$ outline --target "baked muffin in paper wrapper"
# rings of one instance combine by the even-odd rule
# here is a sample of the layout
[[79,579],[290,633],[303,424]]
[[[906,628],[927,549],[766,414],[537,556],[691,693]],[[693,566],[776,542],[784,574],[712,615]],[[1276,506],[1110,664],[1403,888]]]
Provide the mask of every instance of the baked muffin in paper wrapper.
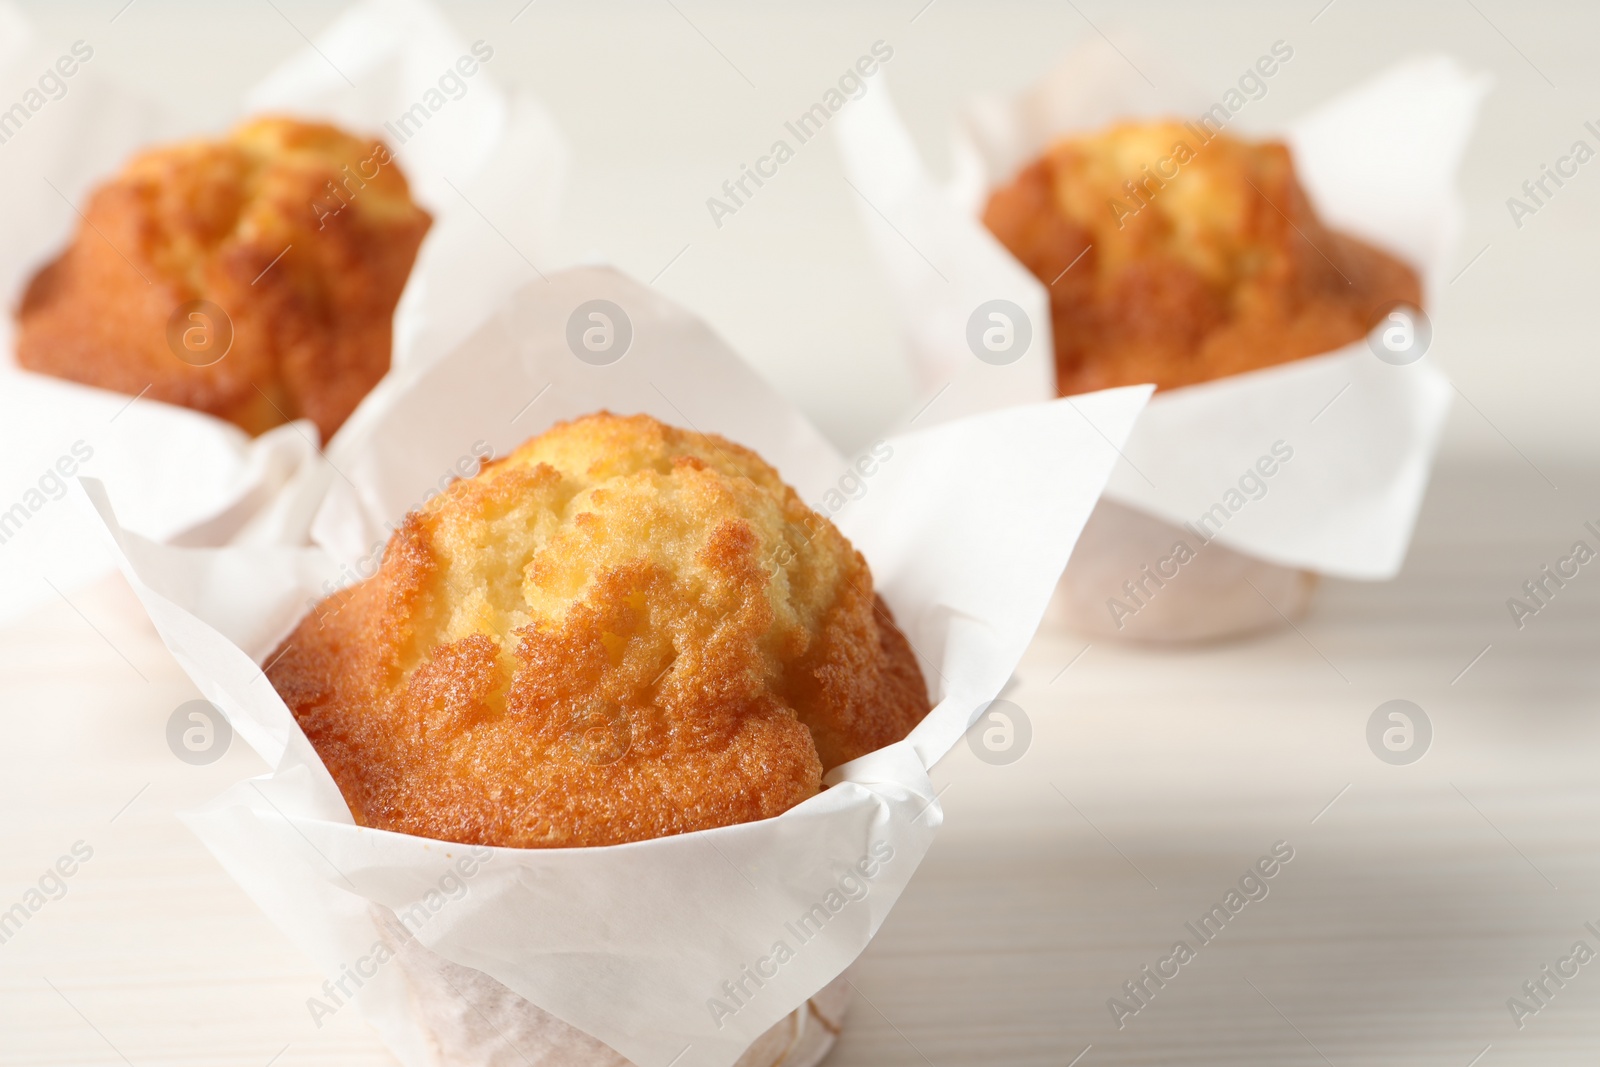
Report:
[[[110,80],[91,34],[74,55],[81,59],[59,99],[50,100],[6,139],[0,189],[9,208],[0,219],[0,453],[0,508],[22,505],[0,521],[0,615],[14,615],[55,596],[40,575],[65,592],[111,568],[95,537],[59,499],[62,483],[81,472],[107,481],[124,522],[150,537],[183,544],[270,543],[301,535],[305,518],[287,505],[317,468],[318,432],[309,421],[289,422],[253,438],[229,422],[201,412],[22,370],[14,360],[15,310],[33,273],[64,249],[80,224],[76,206],[145,148],[209,132],[190,128]],[[410,113],[471,48],[427,0],[361,0],[248,94],[223,129],[253,115],[278,114],[331,123],[386,143],[409,182],[412,198],[434,217],[395,313],[391,369],[428,362],[456,344],[517,286],[538,276],[533,261],[547,265],[568,149],[544,106],[527,93],[501,88],[507,75],[492,57],[467,78],[453,74],[452,93],[425,122]],[[0,83],[30,84],[74,44],[41,39],[20,12],[1,1]]]
[[[1404,559],[1450,399],[1451,384],[1426,356],[1401,365],[1381,360],[1365,339],[1331,352],[1156,394],[1141,417],[1051,607],[1052,617],[1093,633],[1143,640],[1207,639],[1278,624],[1306,610],[1318,575],[1380,581],[1396,574]],[[1034,87],[1013,97],[978,100],[963,113],[954,138],[954,177],[946,187],[934,183],[881,84],[843,111],[836,125],[848,177],[860,194],[862,216],[897,299],[910,354],[925,389],[917,425],[1056,395],[1047,289],[984,226],[981,217],[990,194],[1059,139],[1127,120],[1197,119],[1224,94],[1151,86],[1138,70],[1159,71],[1161,86],[1172,86],[1173,67],[1126,45],[1133,58],[1097,41],[1078,50]],[[1253,126],[1248,97],[1235,91],[1225,133],[1288,143],[1299,179],[1323,222],[1396,256],[1420,273],[1428,312],[1436,306],[1461,215],[1454,177],[1488,84],[1444,57],[1404,61],[1278,130]],[[978,359],[968,336],[973,313],[994,299],[1014,304],[1031,336],[1024,352],[998,367]],[[1277,79],[1294,77],[1292,60],[1276,68]]]
[[[315,513],[305,544],[201,548],[160,544],[121,529],[112,504],[117,487],[81,481],[162,638],[205,696],[272,768],[184,818],[247,892],[327,972],[328,986],[307,992],[314,1017],[354,1002],[404,1064],[584,1063],[690,1067],[815,1062],[830,1044],[850,988],[845,971],[863,951],[923,857],[943,816],[928,773],[1009,680],[1150,389],[1138,386],[1011,408],[896,434],[848,462],[700,322],[621,274],[593,267],[529,283],[444,358],[391,375],[342,431],[298,506]],[[472,847],[356,826],[334,782],[262,671],[263,660],[328,591],[371,573],[392,525],[486,455],[500,456],[554,423],[604,408],[724,436],[754,450],[863,553],[930,686],[934,708],[906,739],[832,770],[821,793],[773,819],[607,847],[532,850]]]

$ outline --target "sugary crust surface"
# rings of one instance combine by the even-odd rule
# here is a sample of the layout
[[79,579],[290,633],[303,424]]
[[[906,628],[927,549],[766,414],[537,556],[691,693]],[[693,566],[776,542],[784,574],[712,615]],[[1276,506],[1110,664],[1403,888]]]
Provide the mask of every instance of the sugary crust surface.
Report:
[[754,453],[721,438],[680,431],[647,417],[598,414],[555,426],[413,512],[391,539],[377,575],[328,598],[287,640],[267,672],[364,825],[466,843],[526,847],[615,844],[774,816],[818,792],[824,771],[903,737],[927,713],[930,700],[914,655],[879,598],[863,557]]
[[1141,382],[1172,389],[1325,352],[1358,340],[1397,303],[1422,304],[1416,272],[1385,252],[1328,228],[1318,219],[1295,175],[1289,149],[1278,142],[1248,143],[1214,132],[1207,141],[1192,123],[1121,124],[1096,135],[1063,139],[991,197],[983,217],[988,228],[1050,291],[1059,391],[1064,395]]
[[[330,125],[263,117],[242,125],[222,139],[197,139],[145,151],[92,194],[71,244],[31,280],[18,310],[18,359],[29,369],[132,395],[139,394],[217,415],[254,434],[294,418],[309,417],[327,439],[389,368],[392,315],[431,219],[410,198],[407,182],[382,142],[353,137]],[[182,304],[202,299],[221,307],[232,324],[232,343],[221,360],[205,367],[206,353],[187,361],[174,354],[168,324]],[[200,343],[224,324],[179,316]]]

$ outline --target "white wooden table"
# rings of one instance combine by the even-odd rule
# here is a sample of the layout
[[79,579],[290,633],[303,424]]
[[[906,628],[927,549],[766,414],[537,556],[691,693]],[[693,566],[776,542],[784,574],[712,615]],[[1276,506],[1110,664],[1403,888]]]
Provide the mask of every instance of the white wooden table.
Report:
[[[860,966],[861,994],[832,1062],[838,1067],[911,1065],[1080,1064],[1440,1065],[1590,1064],[1600,1046],[1600,963],[1585,967],[1518,1031],[1505,1002],[1581,938],[1600,949],[1584,922],[1600,923],[1600,725],[1593,711],[1600,682],[1600,576],[1585,573],[1519,633],[1503,603],[1525,578],[1566,548],[1599,508],[1600,471],[1544,466],[1560,493],[1525,466],[1445,466],[1436,479],[1406,572],[1390,585],[1329,584],[1302,631],[1187,652],[1154,652],[1085,642],[1067,632],[1041,632],[1008,695],[1032,721],[1032,746],[1016,764],[991,767],[960,746],[937,770],[948,821],[933,852]],[[170,711],[195,695],[118,579],[0,633],[0,683],[8,741],[0,753],[0,809],[6,813],[0,907],[6,907],[80,839],[94,854],[0,950],[0,1065],[176,1064],[304,1067],[392,1063],[354,1012],[313,1025],[304,1005],[322,978],[237,890],[173,814],[261,767],[241,743],[208,768],[175,760],[163,735]],[[1381,763],[1366,746],[1365,723],[1378,704],[1402,696],[1425,708],[1436,733],[1424,759],[1407,767]],[[1186,932],[1278,840],[1295,855],[1208,945]],[[1198,951],[1119,1031],[1105,1003],[1182,938]]]

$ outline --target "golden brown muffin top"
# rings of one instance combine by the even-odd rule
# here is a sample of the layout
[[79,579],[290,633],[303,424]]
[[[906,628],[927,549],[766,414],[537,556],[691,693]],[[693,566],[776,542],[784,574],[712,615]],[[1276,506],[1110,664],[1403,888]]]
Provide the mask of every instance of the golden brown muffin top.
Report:
[[1397,303],[1420,305],[1420,286],[1414,271],[1386,253],[1324,226],[1300,186],[1288,148],[1277,142],[1252,143],[1179,122],[1123,123],[1096,134],[1063,139],[990,198],[984,223],[1050,290],[1059,386],[1063,394],[1148,381],[1169,389],[1337,349],[1360,338]]
[[[326,440],[388,368],[392,314],[431,219],[411,199],[406,179],[382,142],[353,136],[330,125],[271,116],[246,122],[222,138],[197,138],[145,151],[92,194],[72,244],[32,280],[19,311],[19,358],[24,366],[74,380],[208,411],[256,434],[292,418],[311,417]],[[207,366],[208,351],[181,355],[173,344],[193,322],[196,338],[233,336],[225,355]],[[208,310],[193,321],[179,309],[201,299],[222,309],[225,320]]]
[[[420,210],[411,200],[408,185],[381,142],[353,136],[334,126],[280,117],[262,117],[243,123],[221,140],[195,138],[145,152],[132,159],[115,181],[134,190],[146,206],[146,231],[141,251],[163,279],[202,290],[210,261],[233,246],[263,243],[281,249],[293,239],[317,228],[325,211],[331,223],[345,204],[373,226],[403,225],[416,218]],[[362,188],[328,190],[329,180],[337,187],[344,167],[357,168]]]
[[904,737],[930,706],[916,658],[873,589],[867,564],[830,522],[809,509],[759,456],[720,437],[680,431],[648,417],[598,414],[557,425],[410,514],[391,540],[376,576],[330,597],[296,628],[267,673],[327,765],[360,824],[458,842],[525,847],[605,845],[772,817],[819,791],[823,771]]

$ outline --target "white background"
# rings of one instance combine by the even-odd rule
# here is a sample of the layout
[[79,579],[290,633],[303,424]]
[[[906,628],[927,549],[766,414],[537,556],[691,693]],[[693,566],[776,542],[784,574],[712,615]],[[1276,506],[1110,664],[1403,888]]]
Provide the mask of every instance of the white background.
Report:
[[[1586,5],[1479,2],[1397,4],[1337,0],[1311,22],[1324,2],[1205,5],[1061,5],[943,0],[896,3],[717,4],[683,0],[614,4],[507,0],[449,6],[464,37],[492,43],[494,77],[536,89],[561,124],[575,151],[562,254],[604,256],[646,281],[690,247],[656,282],[664,292],[705,316],[843,445],[855,445],[912,400],[884,287],[874,268],[830,134],[813,140],[737,215],[716,228],[704,201],[759,155],[878,38],[896,50],[883,73],[931,165],[945,169],[950,115],[975,93],[1022,89],[1093,29],[1141,38],[1176,59],[1180,69],[1145,71],[1153,81],[1186,79],[1219,97],[1276,39],[1290,42],[1296,54],[1240,119],[1245,126],[1272,127],[1410,54],[1442,50],[1497,79],[1463,169],[1468,218],[1457,255],[1458,267],[1491,246],[1434,309],[1436,357],[1488,419],[1522,450],[1561,453],[1600,442],[1589,405],[1600,389],[1587,301],[1600,285],[1600,261],[1587,251],[1600,203],[1600,159],[1517,231],[1503,202],[1582,135],[1584,119],[1600,120],[1600,73],[1591,54],[1600,12]],[[226,122],[240,94],[330,21],[342,5],[281,0],[219,4],[138,0],[111,23],[123,1],[27,3],[46,40],[90,40],[97,65],[201,124]],[[1453,419],[1450,447],[1498,455],[1509,451],[1499,435],[1466,407]]]

